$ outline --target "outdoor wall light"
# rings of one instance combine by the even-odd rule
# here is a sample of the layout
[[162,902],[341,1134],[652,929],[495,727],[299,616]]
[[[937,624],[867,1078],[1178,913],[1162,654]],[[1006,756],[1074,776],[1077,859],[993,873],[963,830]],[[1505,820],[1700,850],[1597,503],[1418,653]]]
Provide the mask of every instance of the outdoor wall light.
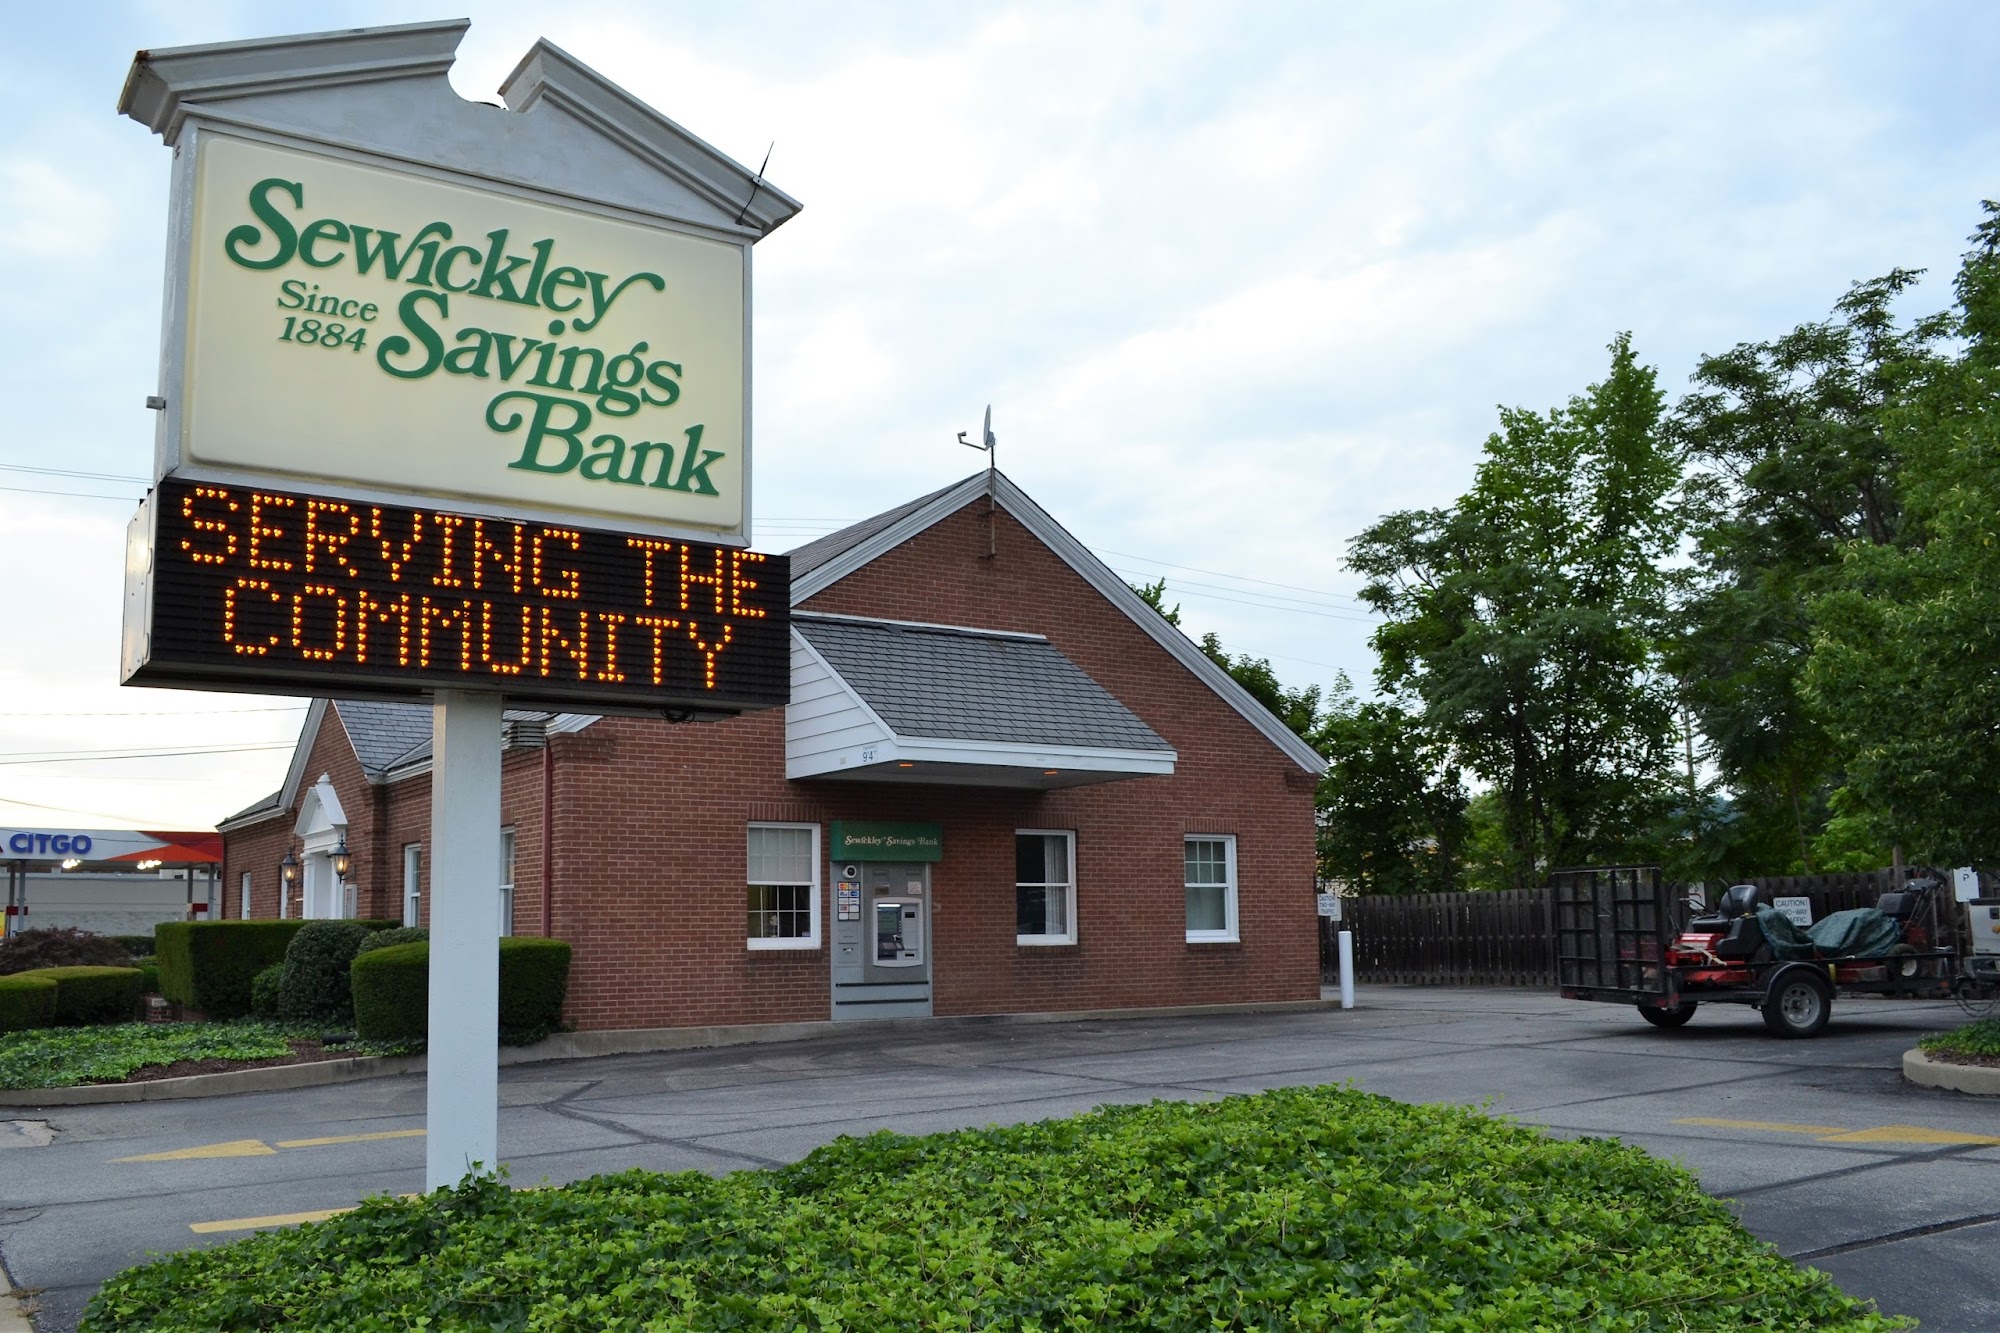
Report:
[[288,889],[296,883],[299,871],[299,862],[289,847],[279,866],[282,883]]
[[351,855],[343,836],[330,855],[331,865],[337,879],[344,880],[351,866]]

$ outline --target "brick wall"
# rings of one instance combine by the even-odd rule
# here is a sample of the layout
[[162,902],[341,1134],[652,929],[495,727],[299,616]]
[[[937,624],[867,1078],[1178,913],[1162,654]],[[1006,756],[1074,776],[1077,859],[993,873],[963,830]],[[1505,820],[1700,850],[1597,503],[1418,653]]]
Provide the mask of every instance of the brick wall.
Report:
[[[503,762],[503,822],[516,828],[515,931],[541,933],[543,782],[555,823],[550,932],[575,948],[567,1018],[584,1029],[822,1020],[830,1007],[828,949],[753,951],[745,948],[745,826],[750,821],[817,822],[850,819],[933,821],[944,826],[944,859],[933,867],[933,985],[935,1013],[969,1014],[1314,998],[1318,993],[1311,778],[1003,511],[995,519],[992,560],[983,498],[813,598],[807,609],[1041,633],[1170,742],[1180,754],[1175,774],[1048,792],[785,780],[782,710],[704,725],[609,717],[578,733],[552,736],[547,768],[541,751],[509,752]],[[363,915],[400,916],[402,845],[429,842],[428,775],[368,790],[331,710],[306,772],[331,772],[348,813]],[[1076,944],[1021,947],[1015,941],[1012,835],[1018,827],[1076,831]],[[1236,835],[1239,944],[1187,944],[1181,839],[1192,832]],[[292,815],[231,837],[231,856],[277,865],[263,830],[291,827]],[[831,889],[822,889],[821,940],[830,938]]]

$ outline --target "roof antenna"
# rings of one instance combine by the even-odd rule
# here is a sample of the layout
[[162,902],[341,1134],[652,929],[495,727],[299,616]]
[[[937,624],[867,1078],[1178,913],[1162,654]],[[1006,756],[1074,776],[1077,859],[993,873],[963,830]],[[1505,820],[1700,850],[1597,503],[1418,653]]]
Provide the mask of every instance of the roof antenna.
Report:
[[960,431],[957,436],[958,442],[967,447],[986,452],[988,456],[988,472],[987,489],[989,501],[988,515],[989,539],[989,551],[986,558],[993,559],[997,556],[996,520],[997,502],[996,466],[997,450],[997,438],[992,431],[992,409],[989,403],[986,408],[982,429],[982,442],[977,445],[966,439],[968,432]]

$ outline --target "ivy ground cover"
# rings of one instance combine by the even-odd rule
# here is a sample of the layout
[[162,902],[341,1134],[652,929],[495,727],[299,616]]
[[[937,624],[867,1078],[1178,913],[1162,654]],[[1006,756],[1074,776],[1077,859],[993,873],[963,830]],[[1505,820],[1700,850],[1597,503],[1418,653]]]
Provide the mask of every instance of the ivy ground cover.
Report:
[[[122,1081],[143,1069],[189,1061],[259,1062],[285,1059],[295,1054],[291,1042],[321,1037],[324,1027],[253,1021],[148,1024],[134,1023],[92,1027],[40,1028],[0,1035],[0,1089],[27,1090]],[[342,1054],[394,1054],[410,1048],[408,1044],[356,1042],[342,1048]]]
[[1340,1088],[1291,1089],[1209,1103],[1107,1108],[1067,1120],[911,1138],[885,1134],[837,1141],[790,1167],[721,1177],[629,1171],[559,1188],[517,1191],[489,1178],[414,1200],[378,1199],[324,1222],[167,1257],[112,1278],[86,1309],[81,1333],[204,1329],[497,1330],[1369,1329],[1374,1330],[1872,1330],[1901,1328],[1750,1236],[1681,1169],[1609,1140],[1563,1141],[1459,1107],[1414,1107]]

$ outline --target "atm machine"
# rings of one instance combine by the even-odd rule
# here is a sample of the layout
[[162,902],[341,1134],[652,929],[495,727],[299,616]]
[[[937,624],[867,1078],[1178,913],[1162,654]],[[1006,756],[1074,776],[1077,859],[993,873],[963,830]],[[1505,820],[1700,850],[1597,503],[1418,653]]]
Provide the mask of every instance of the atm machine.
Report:
[[931,888],[929,863],[833,862],[829,879],[834,887],[832,975],[832,1017],[838,1021],[930,1016],[932,1012],[930,941]]

